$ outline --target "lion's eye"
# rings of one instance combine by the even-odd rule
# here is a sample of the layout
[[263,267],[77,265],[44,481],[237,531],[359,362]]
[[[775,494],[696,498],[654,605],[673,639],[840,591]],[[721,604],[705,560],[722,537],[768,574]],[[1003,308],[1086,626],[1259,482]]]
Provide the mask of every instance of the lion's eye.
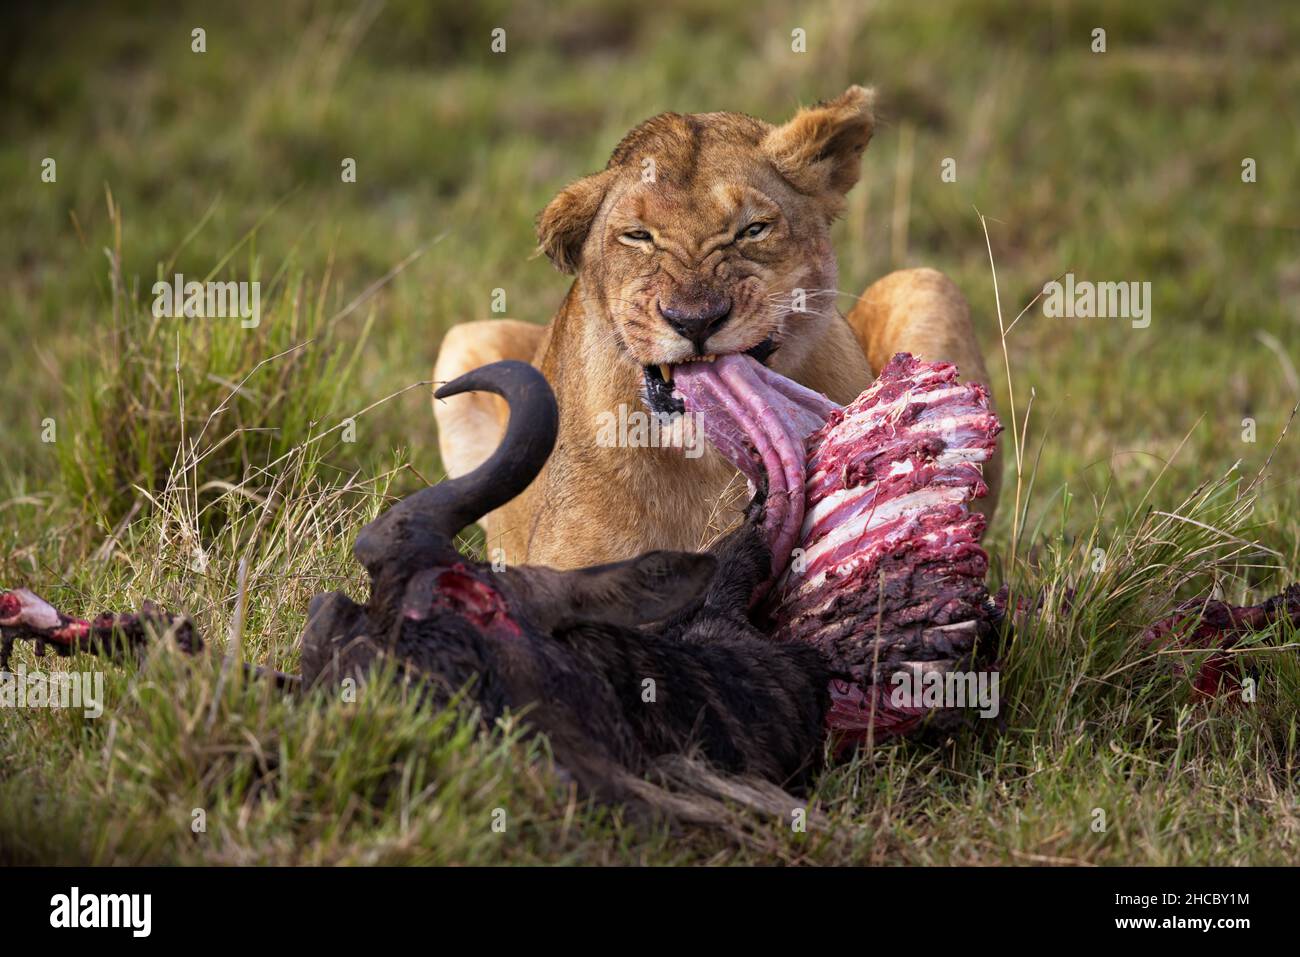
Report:
[[749,239],[756,238],[766,233],[772,224],[760,221],[751,223],[744,227],[736,235],[735,239]]
[[647,230],[631,230],[622,234],[622,238],[627,241],[635,243],[642,243],[652,241],[652,236]]

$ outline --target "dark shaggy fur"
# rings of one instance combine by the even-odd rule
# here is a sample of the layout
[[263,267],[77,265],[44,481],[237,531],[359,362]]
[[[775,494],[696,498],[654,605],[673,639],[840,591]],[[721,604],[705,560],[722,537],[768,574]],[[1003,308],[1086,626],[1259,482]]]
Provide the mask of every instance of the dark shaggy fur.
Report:
[[628,561],[569,572],[527,566],[499,571],[466,560],[454,548],[453,537],[465,523],[532,481],[554,439],[554,400],[537,371],[519,363],[498,363],[462,377],[439,394],[489,388],[511,401],[511,423],[501,449],[475,473],[417,493],[368,526],[358,538],[356,552],[371,574],[371,596],[363,606],[336,592],[312,602],[302,655],[304,681],[318,685],[363,678],[380,658],[388,658],[435,702],[444,703],[464,688],[490,722],[507,711],[524,711],[531,727],[547,734],[557,759],[589,792],[607,799],[626,799],[658,758],[698,751],[716,770],[757,777],[781,785],[798,784],[821,757],[830,670],[814,648],[766,640],[747,620],[748,599],[769,571],[770,557],[757,529],[763,506],[756,500],[746,523],[719,544],[714,554],[652,552]]

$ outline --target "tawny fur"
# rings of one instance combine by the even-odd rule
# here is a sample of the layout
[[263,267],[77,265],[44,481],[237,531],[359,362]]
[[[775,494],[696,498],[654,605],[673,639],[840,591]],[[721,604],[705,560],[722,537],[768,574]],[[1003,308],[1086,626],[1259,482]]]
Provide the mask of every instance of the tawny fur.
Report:
[[[856,397],[896,351],[957,363],[964,378],[989,384],[965,299],[952,281],[933,269],[898,270],[871,285],[844,316],[836,309],[838,273],[829,228],[860,173],[860,159],[874,129],[873,92],[854,86],[834,100],[804,110],[780,127],[736,113],[662,114],[633,129],[616,148],[606,169],[566,186],[538,218],[539,245],[557,267],[576,276],[558,312],[546,327],[508,319],[456,325],[445,337],[433,374],[440,383],[500,358],[524,360],[540,368],[557,395],[561,415],[558,447],[545,469],[524,494],[483,520],[490,550],[509,563],[529,562],[567,568],[627,558],[652,549],[700,549],[737,522],[743,495],[723,501],[736,472],[711,449],[693,460],[674,448],[602,448],[595,442],[600,413],[642,409],[643,366],[688,360],[699,348],[669,327],[658,309],[665,302],[689,304],[722,294],[733,304],[729,320],[704,343],[707,354],[743,351],[772,336],[780,343],[770,367],[844,404]],[[450,477],[476,467],[500,441],[507,411],[501,399],[479,393],[435,403],[442,459]],[[999,488],[1000,455],[986,469],[990,493],[982,508],[991,516]],[[736,230],[755,220],[773,223],[767,236],[734,242]],[[653,244],[630,243],[621,238],[640,228],[653,234]],[[789,311],[795,289],[807,290],[805,312]]]

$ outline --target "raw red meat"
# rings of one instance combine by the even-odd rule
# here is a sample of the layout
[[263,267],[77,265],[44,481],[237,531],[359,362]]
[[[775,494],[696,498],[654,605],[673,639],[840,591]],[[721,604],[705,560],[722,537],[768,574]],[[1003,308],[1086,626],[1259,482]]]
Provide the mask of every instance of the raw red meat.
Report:
[[765,607],[776,640],[807,642],[819,648],[844,679],[833,682],[829,727],[844,740],[903,733],[917,726],[932,711],[915,700],[900,702],[890,694],[889,678],[898,673],[946,672],[969,666],[978,638],[990,636],[999,614],[986,591],[987,556],[979,545],[985,519],[968,508],[970,501],[987,493],[981,466],[992,454],[1000,427],[983,385],[957,382],[957,369],[949,363],[926,363],[900,353],[884,368],[876,382],[848,407],[842,408],[740,354],[677,367],[673,380],[688,410],[699,413],[710,441],[754,483],[768,477],[767,530],[776,583]]

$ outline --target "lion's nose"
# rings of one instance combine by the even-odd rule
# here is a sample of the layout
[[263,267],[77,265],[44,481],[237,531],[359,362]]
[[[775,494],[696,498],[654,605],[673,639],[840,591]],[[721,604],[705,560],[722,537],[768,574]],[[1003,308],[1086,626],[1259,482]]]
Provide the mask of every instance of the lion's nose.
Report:
[[704,354],[705,342],[730,319],[732,304],[728,297],[711,297],[703,301],[696,301],[687,305],[659,302],[659,312],[674,331],[694,344],[699,354]]

